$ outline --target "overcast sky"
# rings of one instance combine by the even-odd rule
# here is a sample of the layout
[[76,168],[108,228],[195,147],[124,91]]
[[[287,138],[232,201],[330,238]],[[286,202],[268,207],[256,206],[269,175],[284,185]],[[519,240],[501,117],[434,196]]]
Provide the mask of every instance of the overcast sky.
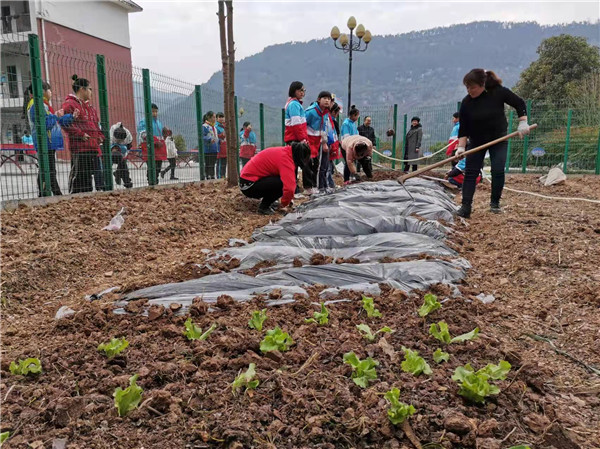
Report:
[[[535,2],[509,1],[500,2],[482,1],[478,2],[374,1],[313,2],[305,1],[248,1],[234,0],[234,37],[236,45],[236,61],[257,53],[269,45],[294,41],[304,41],[328,37],[332,26],[337,25],[343,33],[347,30],[346,24],[348,17],[352,15],[376,36],[402,33],[455,24],[486,20],[505,21],[536,21],[541,24],[552,24],[585,21],[597,22],[600,17],[600,8],[597,0],[577,2],[539,1]],[[145,11],[130,15],[130,30],[133,64],[196,84],[206,82],[212,74],[221,68],[220,48],[216,0],[206,1],[136,1]]]

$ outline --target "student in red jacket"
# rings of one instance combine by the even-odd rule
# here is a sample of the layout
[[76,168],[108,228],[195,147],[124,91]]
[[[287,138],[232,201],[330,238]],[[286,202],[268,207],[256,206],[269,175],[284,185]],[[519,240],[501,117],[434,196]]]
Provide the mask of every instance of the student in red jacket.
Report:
[[310,148],[308,144],[294,141],[291,145],[283,147],[273,147],[262,150],[247,163],[242,170],[239,183],[242,193],[249,198],[262,199],[258,208],[259,213],[265,215],[271,215],[275,212],[272,204],[281,197],[281,208],[286,207],[291,204],[296,187],[296,168],[306,166],[310,159]]
[[65,114],[72,114],[73,120],[64,123],[63,129],[68,136],[72,162],[72,167],[69,179],[69,193],[91,192],[93,190],[92,177],[97,161],[101,154],[100,146],[105,138],[99,126],[98,115],[89,102],[92,98],[92,90],[88,80],[73,74],[72,78],[73,82],[72,87],[75,94],[69,94],[62,106]]

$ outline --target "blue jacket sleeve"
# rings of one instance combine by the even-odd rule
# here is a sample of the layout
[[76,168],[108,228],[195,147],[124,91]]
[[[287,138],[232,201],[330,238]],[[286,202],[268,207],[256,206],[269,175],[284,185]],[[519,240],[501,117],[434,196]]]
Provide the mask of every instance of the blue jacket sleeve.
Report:
[[251,131],[249,135],[249,140],[251,144],[256,144],[257,140],[256,135],[254,131]]
[[212,138],[210,131],[210,129],[206,126],[203,125],[202,127],[203,135],[203,140],[204,140],[206,144],[210,145]]
[[74,120],[74,119],[72,114],[66,114],[60,118],[59,117],[58,122],[61,127],[67,127],[71,126]]

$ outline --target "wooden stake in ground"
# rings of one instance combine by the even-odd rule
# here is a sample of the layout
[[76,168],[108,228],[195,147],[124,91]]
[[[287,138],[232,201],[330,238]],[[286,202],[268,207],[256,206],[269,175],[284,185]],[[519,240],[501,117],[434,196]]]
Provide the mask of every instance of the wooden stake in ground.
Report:
[[[234,102],[235,92],[234,84],[235,66],[235,48],[233,36],[233,9],[232,0],[218,0],[218,10],[220,37],[224,94],[224,111],[226,123],[225,128],[227,147],[227,182],[228,186],[235,186],[238,182],[238,173],[237,154],[238,150],[236,122]],[[225,8],[228,10],[225,15]]]

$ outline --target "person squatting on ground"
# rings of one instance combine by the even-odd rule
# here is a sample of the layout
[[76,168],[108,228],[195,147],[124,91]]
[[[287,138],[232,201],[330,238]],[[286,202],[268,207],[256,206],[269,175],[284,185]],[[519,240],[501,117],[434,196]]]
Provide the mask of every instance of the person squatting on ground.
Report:
[[216,120],[215,127],[217,131],[217,135],[219,142],[219,150],[217,155],[216,168],[216,175],[217,179],[221,179],[225,178],[227,166],[227,145],[225,127],[225,117],[224,113],[220,112],[216,114]]
[[[447,172],[444,178],[448,180],[448,182],[457,187],[461,189],[464,181],[464,173],[466,165],[466,159],[462,158],[454,165],[452,169]],[[478,177],[477,176],[476,182],[478,185],[481,181],[481,171]]]
[[327,180],[327,176],[329,165],[329,155],[330,147],[338,141],[334,126],[333,119],[329,111],[332,100],[331,92],[325,91],[320,92],[317,100],[306,110],[306,114],[308,141],[311,149],[311,159],[310,170],[313,174],[309,180],[310,185],[304,187],[309,189],[309,193],[326,193]]
[[240,140],[240,159],[242,168],[255,156],[256,152],[256,144],[257,140],[255,132],[252,129],[252,124],[249,122],[244,122],[239,136]]
[[203,124],[202,126],[204,150],[205,173],[206,179],[216,179],[215,168],[217,157],[219,150],[219,142],[218,133],[215,126],[216,118],[214,111],[208,111],[203,118]]
[[[454,155],[457,149],[458,145],[458,135],[460,126],[459,117],[459,113],[455,112],[453,115],[452,122],[453,126],[448,142],[449,144],[446,150],[446,154],[449,158]],[[453,159],[452,164],[453,168],[457,165],[457,161]]]
[[123,184],[125,188],[132,188],[133,186],[126,160],[128,150],[131,149],[133,138],[129,130],[123,126],[122,122],[118,122],[111,126],[109,134],[110,140],[112,164],[117,164],[117,168],[114,174],[116,184],[119,185]]
[[359,182],[360,180],[360,176],[357,172],[356,165],[361,164],[367,178],[372,179],[372,165],[371,161],[373,150],[373,145],[370,139],[359,135],[356,135],[348,137],[342,141],[342,149],[345,159],[344,178],[345,184],[350,181]]
[[74,93],[68,95],[62,106],[65,114],[70,115],[72,119],[64,121],[63,128],[69,138],[69,148],[71,152],[71,171],[69,177],[69,193],[91,192],[93,190],[92,179],[101,154],[100,146],[105,138],[100,128],[97,112],[89,103],[92,97],[92,89],[88,80],[78,77],[75,73],[72,77],[73,82],[72,86]]
[[294,142],[290,145],[282,147],[273,147],[262,150],[245,165],[240,175],[239,185],[242,192],[245,196],[250,198],[261,199],[258,209],[259,214],[270,215],[274,213],[273,203],[281,197],[280,207],[284,208],[291,205],[296,187],[296,166],[301,168],[309,163],[311,152],[309,145],[305,143]]
[[[56,161],[56,151],[64,149],[64,143],[60,125],[68,121],[72,121],[72,115],[64,115],[64,110],[61,109],[55,112],[50,103],[52,96],[52,91],[49,83],[43,81],[42,83],[45,118],[45,133],[47,137],[48,162],[50,181],[50,188],[53,195],[57,196],[62,195],[57,178]],[[34,147],[41,158],[41,152],[37,143],[36,120],[32,86],[29,86],[26,91],[24,107],[33,137],[27,134],[23,138],[24,143],[26,136]],[[37,177],[38,191],[38,196],[42,196],[42,188],[41,171]]]
[[[405,138],[404,159],[407,160],[411,160],[419,158],[420,154],[420,149],[423,135],[422,126],[420,123],[420,118],[415,116],[411,120],[411,127],[407,133]],[[404,168],[404,173],[409,173],[409,163],[405,161]],[[416,171],[418,168],[418,164],[414,163],[412,164],[412,171]]]
[[[158,107],[155,103],[151,105],[152,115],[152,128],[154,147],[155,173],[155,183],[158,183],[163,161],[167,161],[167,152],[163,134],[163,127],[162,123],[158,118]],[[140,137],[143,161],[147,163],[148,158],[147,131],[145,119],[141,119],[138,125],[138,130]],[[149,170],[148,168],[147,173],[148,184],[153,185]]]
[[[287,146],[294,142],[308,142],[306,115],[302,105],[302,101],[306,93],[303,83],[299,81],[293,81],[290,85],[288,91],[288,99],[284,107],[285,115],[285,122],[284,141]],[[303,169],[302,175],[303,179],[303,185],[306,189],[312,178],[312,174],[306,170]],[[300,189],[297,185],[296,194],[300,194]]]
[[[516,110],[519,119],[518,132],[521,137],[529,133],[525,101],[506,87],[502,86],[502,81],[494,72],[481,69],[473,69],[463,77],[463,83],[466,87],[468,94],[462,101],[459,116],[460,125],[458,146],[456,156],[463,154],[466,150],[467,138],[471,149],[506,135],[508,125],[504,110],[505,103],[511,106]],[[488,148],[491,161],[491,173],[492,183],[490,203],[490,211],[494,213],[501,213],[500,202],[505,180],[504,172],[507,154],[507,140]],[[471,214],[472,202],[476,187],[476,180],[484,164],[485,151],[480,151],[466,157],[466,164],[464,180],[462,190],[462,205],[457,214],[462,217],[469,218]]]
[[170,180],[179,180],[179,178],[175,177],[176,162],[178,154],[177,150],[172,134],[172,130],[165,126],[162,130],[162,135],[164,139],[167,155],[167,159],[170,165],[160,172],[161,178],[164,178],[165,174],[170,170],[171,171]]

